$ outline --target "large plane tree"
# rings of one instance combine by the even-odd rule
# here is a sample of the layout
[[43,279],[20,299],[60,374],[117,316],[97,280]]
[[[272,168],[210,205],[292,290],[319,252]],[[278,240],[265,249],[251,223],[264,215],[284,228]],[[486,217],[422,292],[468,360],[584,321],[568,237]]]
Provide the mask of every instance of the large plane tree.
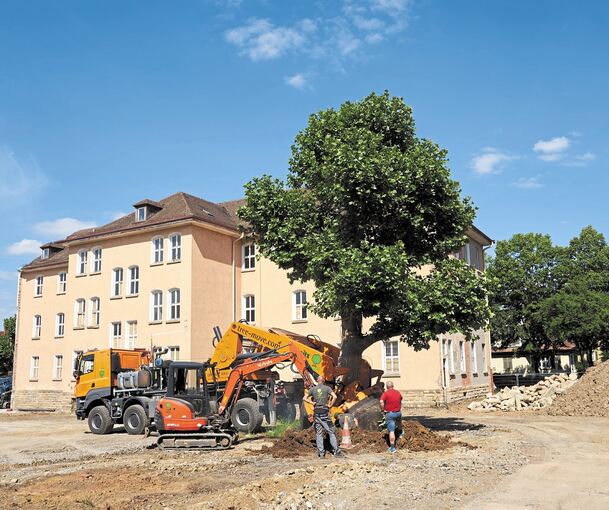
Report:
[[359,102],[346,102],[336,110],[331,108],[311,115],[307,125],[295,138],[286,182],[266,175],[254,179],[245,186],[247,203],[238,213],[249,225],[260,253],[287,271],[291,281],[313,281],[316,288],[310,308],[321,317],[340,317],[342,328],[340,365],[356,369],[364,350],[376,342],[397,337],[417,349],[426,348],[441,333],[463,332],[469,337],[473,331],[485,326],[489,318],[485,280],[466,264],[448,255],[464,245],[466,232],[474,220],[475,210],[469,198],[462,198],[459,183],[452,179],[447,164],[447,152],[432,141],[417,137],[411,109],[402,99],[385,94],[371,94]]

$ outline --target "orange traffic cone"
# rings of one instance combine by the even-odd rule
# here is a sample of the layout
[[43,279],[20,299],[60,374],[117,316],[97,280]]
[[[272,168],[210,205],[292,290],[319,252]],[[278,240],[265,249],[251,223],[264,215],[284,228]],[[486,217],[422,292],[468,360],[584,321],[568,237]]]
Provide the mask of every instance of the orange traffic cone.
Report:
[[342,436],[341,440],[340,449],[349,449],[353,447],[349,427],[349,420],[345,416],[342,432]]

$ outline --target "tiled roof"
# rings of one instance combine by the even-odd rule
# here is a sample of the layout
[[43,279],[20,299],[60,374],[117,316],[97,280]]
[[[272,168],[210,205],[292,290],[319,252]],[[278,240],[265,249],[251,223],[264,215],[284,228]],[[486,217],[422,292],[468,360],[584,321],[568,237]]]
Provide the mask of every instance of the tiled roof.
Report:
[[[197,220],[238,232],[239,228],[239,221],[236,214],[237,208],[243,204],[244,200],[231,201],[217,204],[183,192],[178,192],[157,202],[147,199],[139,201],[134,205],[152,205],[156,210],[151,210],[146,220],[137,222],[134,213],[130,213],[105,225],[80,230],[70,235],[63,240],[45,244],[61,247],[65,247],[67,243],[79,240],[92,239],[101,236],[124,231],[137,230],[144,228],[182,220],[191,219]],[[60,252],[52,253],[46,260],[39,257],[21,269],[27,270],[52,265],[62,262],[67,262],[68,258],[67,250],[63,249]]]
[[[509,354],[512,353],[516,353],[523,352],[517,347],[509,347],[500,349],[492,348],[492,353],[498,354],[505,353]],[[567,351],[576,350],[576,345],[569,341],[565,341],[562,345],[557,347],[555,351]],[[552,349],[548,348],[542,352],[552,353]]]

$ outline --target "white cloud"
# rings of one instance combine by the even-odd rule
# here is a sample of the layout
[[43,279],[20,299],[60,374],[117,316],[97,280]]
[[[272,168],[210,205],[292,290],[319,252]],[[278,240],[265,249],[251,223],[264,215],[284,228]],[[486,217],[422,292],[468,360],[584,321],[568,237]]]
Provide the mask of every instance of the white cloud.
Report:
[[109,215],[111,219],[111,221],[114,221],[123,217],[130,214],[122,211],[116,211],[114,212],[110,212]]
[[253,18],[249,20],[247,24],[230,30],[225,33],[225,37],[228,42],[238,47],[254,61],[275,59],[303,45],[305,41],[305,33],[312,30],[311,20],[304,20],[299,28],[275,27],[269,20]]
[[474,156],[471,161],[471,167],[477,174],[484,175],[495,173],[499,173],[505,164],[510,161],[518,158],[519,157],[497,150],[499,149],[488,147],[483,149],[481,153]]
[[0,281],[16,281],[17,277],[18,277],[18,273],[14,271],[6,271],[0,270]]
[[34,225],[33,230],[46,238],[56,240],[63,238],[79,230],[95,227],[97,225],[93,222],[87,221],[83,221],[73,218],[68,217],[50,221],[46,221],[40,222]]
[[23,255],[27,254],[32,255],[40,255],[40,247],[43,243],[40,242],[40,241],[28,239],[24,239],[7,246],[6,253],[10,255]]
[[589,152],[580,155],[576,155],[576,156],[561,163],[561,165],[571,167],[584,167],[588,165],[588,164],[596,159],[596,154]]
[[305,75],[301,73],[298,73],[291,76],[284,77],[284,80],[286,84],[297,89],[302,90],[307,86],[307,79]]
[[512,186],[524,189],[533,189],[542,188],[544,185],[540,181],[540,177],[535,177],[525,178],[523,177],[512,183]]
[[374,10],[378,10],[383,11],[389,14],[394,15],[398,13],[405,12],[409,7],[411,3],[411,0],[371,0],[371,8]]
[[571,143],[570,139],[564,136],[556,137],[549,140],[539,140],[533,145],[533,150],[538,153],[538,158],[544,161],[550,162],[562,160],[566,155],[566,150],[570,147]]
[[29,198],[32,194],[37,192],[46,186],[47,180],[44,174],[33,157],[23,158],[18,158],[10,148],[0,146],[0,194],[3,198],[14,199]]

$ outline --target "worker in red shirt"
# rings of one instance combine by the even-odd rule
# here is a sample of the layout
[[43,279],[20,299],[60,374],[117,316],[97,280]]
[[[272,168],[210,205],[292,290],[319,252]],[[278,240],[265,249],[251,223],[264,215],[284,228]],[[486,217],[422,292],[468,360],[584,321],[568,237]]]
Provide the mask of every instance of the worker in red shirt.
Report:
[[396,445],[396,430],[401,430],[402,426],[402,419],[401,408],[402,396],[400,392],[394,389],[394,385],[392,381],[388,381],[386,384],[387,389],[382,395],[380,401],[381,410],[386,413],[385,416],[386,423],[389,434],[389,441],[390,445],[388,450],[391,454],[397,452]]

